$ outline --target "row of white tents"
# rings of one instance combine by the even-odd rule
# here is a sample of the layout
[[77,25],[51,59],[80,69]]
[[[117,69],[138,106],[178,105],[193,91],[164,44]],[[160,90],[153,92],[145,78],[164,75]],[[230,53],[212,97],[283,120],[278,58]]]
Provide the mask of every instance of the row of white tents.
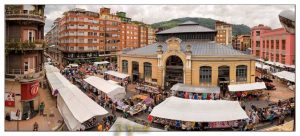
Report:
[[[57,97],[57,105],[58,109],[62,116],[66,125],[70,131],[74,131],[79,130],[82,124],[86,121],[94,117],[102,116],[108,114],[108,111],[107,111],[91,99],[85,94],[81,90],[66,79],[59,71],[59,69],[51,65],[45,65],[46,75],[48,81],[52,91],[53,96],[56,90],[58,92]],[[93,86],[104,93],[109,97],[113,99],[121,99],[125,97],[126,93],[124,87],[117,84],[117,82],[111,80],[107,81],[101,78],[93,76],[91,76],[83,80]],[[144,126],[126,119],[122,118],[118,118],[114,124],[109,131],[131,131],[127,128],[134,126],[134,131],[162,131],[162,130],[154,128]],[[116,72],[111,72],[117,76],[121,75],[121,79],[124,75],[120,74]]]
[[58,91],[57,100],[57,106],[63,118],[66,125],[70,131],[74,131],[79,130],[82,124],[83,123],[93,117],[97,117],[105,115],[108,113],[104,108],[100,106],[85,94],[76,86],[69,82],[54,66],[50,65],[45,65],[46,72],[46,76],[49,83],[53,93],[56,89]]

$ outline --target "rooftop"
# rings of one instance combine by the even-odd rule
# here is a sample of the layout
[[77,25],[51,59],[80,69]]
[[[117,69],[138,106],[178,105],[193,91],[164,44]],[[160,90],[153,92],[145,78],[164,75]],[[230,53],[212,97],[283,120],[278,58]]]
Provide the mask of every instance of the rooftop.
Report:
[[[228,46],[220,45],[212,41],[211,42],[196,40],[189,40],[185,41],[182,41],[180,45],[181,51],[185,52],[186,48],[187,45],[191,45],[191,47],[192,55],[197,56],[229,56],[227,57],[233,56],[231,57],[240,56],[250,56],[240,52],[242,51],[235,50],[230,46]],[[123,53],[123,54],[136,55],[146,55],[144,56],[156,55],[157,47],[158,45],[162,45],[162,49],[164,53],[167,49],[167,44],[164,42],[158,42],[156,43],[150,44],[150,45],[124,52]]]
[[201,26],[198,24],[192,21],[187,21],[183,23],[182,23],[175,27],[156,33],[159,34],[164,34],[181,33],[189,33],[206,32],[217,32],[213,29],[212,29],[205,27]]

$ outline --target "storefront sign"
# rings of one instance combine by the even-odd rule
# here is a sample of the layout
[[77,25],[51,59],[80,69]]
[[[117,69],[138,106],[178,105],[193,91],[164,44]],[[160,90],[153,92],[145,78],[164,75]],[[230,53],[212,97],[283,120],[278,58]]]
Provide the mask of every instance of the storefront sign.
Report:
[[39,82],[37,81],[33,81],[35,82],[27,83],[22,83],[21,86],[21,100],[29,100],[35,98],[37,96],[39,87]]
[[15,105],[15,94],[11,92],[5,92],[5,106],[10,107],[14,107]]

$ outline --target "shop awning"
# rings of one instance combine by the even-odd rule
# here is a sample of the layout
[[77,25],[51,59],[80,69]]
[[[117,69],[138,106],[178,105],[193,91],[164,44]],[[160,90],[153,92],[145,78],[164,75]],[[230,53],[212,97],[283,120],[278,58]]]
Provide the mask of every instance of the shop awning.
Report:
[[100,116],[107,114],[108,112],[85,94],[77,87],[77,86],[73,85],[72,86],[63,88],[59,90],[59,94],[57,100],[57,104],[59,111],[61,114],[63,118],[65,123],[70,131],[75,131],[79,129],[81,125],[81,124],[90,119],[93,117]]
[[212,87],[204,86],[206,87],[201,86],[197,86],[187,85],[180,83],[176,83],[178,84],[173,85],[171,89],[171,90],[176,91],[190,92],[197,93],[220,93],[220,88],[216,86],[210,86]]
[[255,66],[261,69],[270,70],[270,66],[260,63],[257,63],[256,61]]
[[157,117],[168,119],[185,121],[206,122],[211,122],[230,121],[244,119],[248,118],[247,114],[246,113],[241,107],[238,101],[216,100],[201,100],[185,99],[172,96],[168,98],[164,101],[158,105],[154,107],[150,115]]
[[295,73],[286,71],[280,71],[282,72],[273,73],[273,75],[286,80],[293,82],[295,82]]
[[122,73],[114,71],[106,71],[105,73],[119,78],[123,79],[127,77],[129,77],[129,75],[127,74]]
[[91,76],[85,79],[84,80],[84,81],[93,86],[99,90],[105,93],[109,97],[112,99],[120,99],[124,98],[126,94],[125,89],[125,88],[117,84],[111,83],[101,78],[95,76]]
[[228,85],[228,87],[229,91],[233,92],[244,91],[248,91],[257,90],[266,89],[266,86],[264,82],[254,82],[256,83],[252,83],[240,84]]
[[[160,131],[165,131],[160,129],[159,129],[145,126],[134,122],[124,118],[120,117],[118,117],[114,124],[111,127],[109,131],[114,132],[126,132],[130,131],[137,132],[142,132],[151,131],[155,132]],[[132,130],[129,130],[129,128],[132,128]]]
[[110,62],[106,61],[102,61],[100,62],[94,62],[94,65],[99,65],[108,64]]

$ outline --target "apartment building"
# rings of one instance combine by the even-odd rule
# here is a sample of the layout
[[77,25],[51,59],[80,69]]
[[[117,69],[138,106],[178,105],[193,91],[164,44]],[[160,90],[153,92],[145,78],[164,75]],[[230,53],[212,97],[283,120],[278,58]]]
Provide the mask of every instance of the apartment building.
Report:
[[223,45],[228,45],[232,44],[232,25],[225,22],[220,21],[216,21],[215,26],[215,28],[217,32],[216,38],[216,42]]

